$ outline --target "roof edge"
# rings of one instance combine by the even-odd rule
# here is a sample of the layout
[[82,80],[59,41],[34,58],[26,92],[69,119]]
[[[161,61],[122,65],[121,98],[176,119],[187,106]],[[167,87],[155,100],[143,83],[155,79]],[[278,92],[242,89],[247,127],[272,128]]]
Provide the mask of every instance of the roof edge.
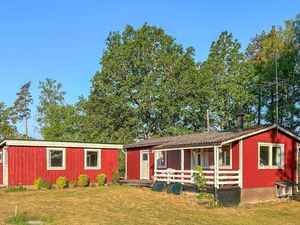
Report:
[[123,149],[123,145],[119,144],[108,144],[94,143],[74,142],[53,141],[46,141],[42,140],[38,141],[34,140],[5,140],[0,143],[0,147],[5,145],[12,146],[31,146],[35,147],[39,146],[44,147],[71,147],[90,148],[97,148],[116,149]]

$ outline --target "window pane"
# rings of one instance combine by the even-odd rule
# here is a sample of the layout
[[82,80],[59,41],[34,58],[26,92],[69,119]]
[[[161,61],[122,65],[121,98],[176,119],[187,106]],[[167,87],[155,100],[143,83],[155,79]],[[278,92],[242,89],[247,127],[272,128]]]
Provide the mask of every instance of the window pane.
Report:
[[63,167],[63,151],[57,150],[50,150],[50,167]]
[[230,146],[224,146],[223,145],[222,150],[219,154],[219,165],[224,166],[230,166]]
[[269,166],[269,147],[267,146],[260,146],[260,165],[263,166]]
[[2,163],[3,158],[2,151],[0,154],[0,163]]
[[147,161],[148,159],[148,154],[147,153],[145,154],[144,152],[143,157],[143,161]]
[[97,167],[98,165],[98,152],[92,151],[87,151],[86,154],[87,160],[86,158],[87,162],[87,167]]
[[157,165],[159,167],[165,167],[167,166],[166,163],[167,152],[165,151],[161,152],[156,153],[158,154]]
[[201,167],[201,153],[197,153],[197,165],[200,165]]
[[281,153],[282,152],[280,147],[272,147],[272,165],[275,166],[282,166],[283,156]]

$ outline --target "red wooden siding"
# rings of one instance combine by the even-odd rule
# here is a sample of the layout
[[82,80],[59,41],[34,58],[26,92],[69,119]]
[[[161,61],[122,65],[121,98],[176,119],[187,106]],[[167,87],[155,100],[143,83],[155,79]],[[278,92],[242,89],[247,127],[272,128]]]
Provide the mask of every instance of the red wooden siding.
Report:
[[[3,184],[3,163],[0,162],[0,184]],[[2,151],[2,149],[0,149],[0,154]]]
[[[269,187],[273,187],[276,180],[286,180],[296,181],[296,142],[284,134],[280,132],[276,136],[276,129],[269,131],[247,138],[243,142],[243,187],[246,188]],[[258,142],[262,142],[284,144],[284,169],[258,169]]]
[[232,143],[232,170],[239,170],[239,143],[240,142],[236,141]]
[[16,185],[32,185],[35,178],[41,177],[54,184],[56,180],[59,176],[66,176],[69,181],[75,181],[80,174],[87,174],[93,183],[97,174],[102,173],[106,174],[108,181],[111,181],[111,175],[113,169],[118,169],[118,151],[113,149],[101,149],[101,170],[84,170],[84,148],[66,148],[66,170],[47,170],[46,147],[33,147],[9,146],[8,154],[9,162],[8,160],[9,172],[9,185],[13,186]]
[[[175,151],[168,151],[167,154],[167,166],[168,168],[172,168],[177,170],[181,170],[181,150],[177,150]],[[191,166],[191,150],[187,149],[188,150],[184,150],[184,168],[185,170],[189,170],[192,169]]]
[[140,151],[143,150],[149,150],[149,179],[152,179],[154,174],[154,155],[152,151],[152,146],[145,148],[134,148],[127,151],[127,179],[140,179]]

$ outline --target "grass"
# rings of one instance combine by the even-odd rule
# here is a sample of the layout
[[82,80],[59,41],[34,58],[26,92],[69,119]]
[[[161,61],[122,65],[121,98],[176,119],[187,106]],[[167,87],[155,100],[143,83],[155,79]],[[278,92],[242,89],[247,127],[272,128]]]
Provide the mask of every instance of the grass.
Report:
[[10,220],[14,214],[15,206],[18,206],[18,210],[21,215],[34,215],[33,218],[49,219],[47,222],[51,224],[139,224],[143,223],[150,224],[300,224],[300,202],[291,200],[287,201],[271,202],[227,208],[206,208],[198,204],[195,195],[185,194],[180,196],[164,193],[156,193],[146,188],[137,188],[122,186],[104,186],[102,187],[76,188],[63,190],[45,190],[18,192],[8,192],[0,191],[0,224],[4,224]]
[[33,216],[29,215],[22,213],[24,214],[18,214],[15,216],[9,217],[6,221],[7,224],[23,225],[27,225],[29,223],[27,222],[32,222],[32,224],[48,224],[52,222],[53,221],[49,218],[45,217]]

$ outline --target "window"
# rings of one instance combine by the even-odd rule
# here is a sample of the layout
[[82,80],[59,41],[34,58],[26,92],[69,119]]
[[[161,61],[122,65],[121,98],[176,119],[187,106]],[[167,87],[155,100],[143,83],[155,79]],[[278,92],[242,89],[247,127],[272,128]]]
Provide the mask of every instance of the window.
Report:
[[64,170],[65,168],[65,149],[52,148],[48,148],[47,151],[47,169],[50,170]]
[[85,169],[100,169],[100,150],[93,150],[85,149]]
[[265,168],[270,169],[283,168],[284,166],[284,145],[282,144],[262,143],[259,143],[259,168]]
[[3,154],[4,153],[0,152],[0,163],[4,162],[3,161]]
[[209,168],[209,167],[214,165],[214,154],[213,149],[209,148],[206,148],[202,149],[196,150],[195,155],[195,161],[196,165],[199,165],[204,168]]
[[167,152],[165,151],[161,151],[163,152],[157,152],[157,168],[167,168]]
[[230,167],[231,165],[231,146],[227,145],[229,146],[222,146],[222,148],[219,153],[219,166],[224,167]]

